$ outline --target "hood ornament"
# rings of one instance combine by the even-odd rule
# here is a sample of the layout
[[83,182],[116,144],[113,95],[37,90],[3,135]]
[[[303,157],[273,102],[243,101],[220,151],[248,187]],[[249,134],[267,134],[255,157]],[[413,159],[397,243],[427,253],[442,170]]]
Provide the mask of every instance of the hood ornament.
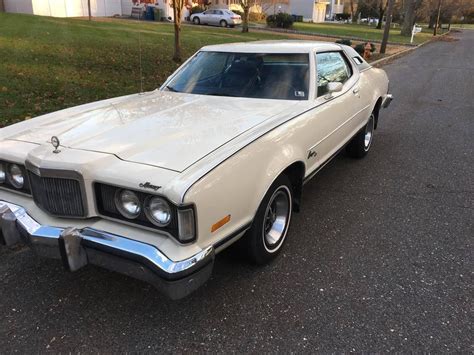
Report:
[[141,183],[140,182],[139,187],[147,189],[151,189],[155,191],[159,190],[162,187],[160,186],[154,185],[149,182],[144,182],[146,183]]
[[54,151],[52,152],[56,154],[62,152],[57,148],[60,146],[60,142],[58,137],[56,136],[52,136],[51,139],[51,143],[55,149],[56,150],[52,150]]

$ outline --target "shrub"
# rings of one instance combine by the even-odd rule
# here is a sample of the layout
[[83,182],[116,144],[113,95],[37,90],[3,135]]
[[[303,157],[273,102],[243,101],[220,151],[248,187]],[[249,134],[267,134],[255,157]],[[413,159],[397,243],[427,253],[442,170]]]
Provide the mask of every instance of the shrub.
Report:
[[287,13],[279,13],[277,14],[268,16],[266,20],[267,24],[269,27],[288,28],[292,27],[294,21],[292,15],[291,15]]
[[204,8],[199,6],[194,6],[196,7],[192,7],[190,11],[190,15],[197,13],[200,13],[206,10]]
[[251,12],[249,14],[249,21],[260,21],[265,19],[266,18],[266,14],[265,13]]
[[244,15],[243,11],[237,10],[231,10],[232,12],[240,16],[241,16],[242,20],[244,16]]
[[341,44],[349,46],[353,45],[352,44],[352,43],[350,39],[338,39],[340,40],[336,40],[335,43]]
[[[361,43],[356,45],[354,48],[362,57],[364,53],[365,44],[366,46],[367,42],[363,43]],[[373,43],[369,43],[371,44],[371,53],[375,52],[376,48],[374,44]]]
[[335,19],[340,21],[343,20],[343,21],[348,20],[350,19],[351,15],[350,13],[340,13],[342,14],[337,14],[335,15]]

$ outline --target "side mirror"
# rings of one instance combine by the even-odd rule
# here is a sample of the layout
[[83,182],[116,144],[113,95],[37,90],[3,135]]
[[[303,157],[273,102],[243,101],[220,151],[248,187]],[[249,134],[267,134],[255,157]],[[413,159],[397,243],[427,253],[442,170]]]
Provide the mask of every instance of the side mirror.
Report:
[[332,93],[342,91],[343,87],[343,84],[340,82],[329,82],[327,86],[327,93],[325,96],[326,99],[328,99],[332,97]]

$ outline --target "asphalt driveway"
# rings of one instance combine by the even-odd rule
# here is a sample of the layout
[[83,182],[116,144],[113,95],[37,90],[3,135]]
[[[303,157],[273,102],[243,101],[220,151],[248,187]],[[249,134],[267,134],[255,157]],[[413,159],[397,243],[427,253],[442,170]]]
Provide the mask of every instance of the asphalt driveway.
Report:
[[458,41],[443,41],[431,43],[386,66],[395,100],[383,113],[372,151],[364,160],[356,161],[340,155],[305,187],[301,214],[297,214],[281,257],[269,266],[259,268],[250,266],[228,251],[218,256],[213,277],[208,284],[188,298],[177,302],[168,301],[147,284],[119,275],[91,267],[74,274],[66,273],[57,261],[39,260],[26,248],[0,250],[0,352],[109,352],[143,350],[170,352],[202,352],[403,351],[473,351],[473,301],[474,83],[474,30],[455,35]]

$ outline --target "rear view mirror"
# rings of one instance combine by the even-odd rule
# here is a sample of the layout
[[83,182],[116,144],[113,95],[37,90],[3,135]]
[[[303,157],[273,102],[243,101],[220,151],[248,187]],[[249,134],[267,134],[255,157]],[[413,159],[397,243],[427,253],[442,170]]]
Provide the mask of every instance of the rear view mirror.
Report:
[[327,99],[331,98],[332,97],[332,93],[342,91],[343,87],[343,84],[340,82],[329,82],[327,85],[327,93],[325,97]]

